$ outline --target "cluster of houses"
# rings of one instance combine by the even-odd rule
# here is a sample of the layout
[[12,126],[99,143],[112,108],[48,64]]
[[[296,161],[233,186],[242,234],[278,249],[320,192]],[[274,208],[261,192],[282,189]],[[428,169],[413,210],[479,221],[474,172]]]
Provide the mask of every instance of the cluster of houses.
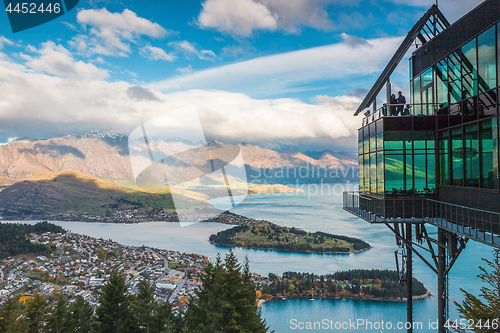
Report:
[[24,255],[6,258],[1,261],[0,288],[0,307],[7,298],[20,294],[28,297],[36,292],[42,294],[49,295],[57,292],[66,295],[71,303],[79,294],[90,304],[95,306],[98,302],[98,295],[109,277],[112,270],[116,269],[122,272],[125,277],[129,293],[133,294],[137,293],[139,284],[142,279],[146,279],[150,285],[155,286],[155,299],[171,302],[174,308],[184,309],[186,305],[186,296],[192,295],[202,284],[196,278],[204,272],[203,268],[207,259],[203,256],[196,254],[187,254],[174,251],[144,247],[127,246],[108,240],[98,239],[83,235],[68,232],[64,234],[46,233],[41,235],[33,234],[29,235],[30,242],[56,246],[56,253],[41,255]]

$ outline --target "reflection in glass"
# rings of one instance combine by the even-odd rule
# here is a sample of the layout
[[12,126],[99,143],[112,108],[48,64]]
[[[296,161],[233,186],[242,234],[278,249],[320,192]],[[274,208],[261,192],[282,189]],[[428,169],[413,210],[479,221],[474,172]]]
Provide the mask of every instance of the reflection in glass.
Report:
[[434,193],[435,191],[435,182],[436,184],[435,177],[435,157],[434,153],[430,154],[427,154],[427,188],[429,192]]
[[452,129],[451,143],[452,147],[452,176],[453,178],[452,185],[459,186],[463,186],[463,157],[462,150],[463,152],[462,132],[462,128]]
[[460,59],[455,51],[448,58],[448,69],[449,91],[449,99],[451,104],[456,103],[460,101],[462,96],[461,75],[461,70]]
[[495,43],[495,27],[490,28],[490,29],[478,36],[478,73],[479,89],[479,93],[485,92],[492,89],[496,86],[496,74]]
[[376,151],[377,147],[376,137],[374,136],[370,138],[370,152],[372,152]]
[[462,62],[462,99],[468,98],[473,96],[477,94],[477,54],[476,39],[474,39],[462,47],[462,55],[463,53]]
[[421,99],[420,80],[420,76],[417,76],[413,81],[413,92],[412,101],[414,105],[413,104],[413,109],[412,111],[413,115],[417,115],[421,114]]
[[441,108],[448,106],[448,77],[446,60],[442,60],[437,64],[436,69],[436,90],[437,98],[436,102],[439,104],[438,107]]
[[363,169],[364,175],[364,188],[366,193],[370,193],[370,165],[369,156],[370,155],[366,154],[364,156],[364,165]]
[[383,150],[384,144],[383,138],[383,134],[379,134],[378,136],[377,134],[377,150]]
[[358,154],[358,168],[359,166],[358,172],[359,186],[359,190],[360,192],[364,192],[364,186],[363,167],[363,156],[362,154]]
[[[413,156],[410,149],[410,151],[406,150],[406,159],[405,163],[406,167],[406,180],[405,189],[413,191],[414,187],[413,180]],[[406,193],[411,195],[414,193],[410,193],[406,192]]]
[[400,194],[403,189],[404,185],[404,170],[403,155],[385,155],[384,161],[385,167],[385,178],[384,176],[385,184],[385,190],[387,195],[395,195]]
[[414,186],[416,193],[425,193],[426,187],[427,189],[426,178],[426,155],[424,154],[415,154],[414,157],[414,169],[413,167],[414,174],[414,178],[415,186]]
[[477,123],[466,126],[465,143],[465,149],[462,150],[462,157],[464,161],[465,169],[465,186],[475,187],[479,187],[479,151],[478,124]]
[[445,185],[450,185],[451,181],[450,179],[449,164],[449,153],[448,149],[449,145],[449,133],[447,130],[439,133],[439,154],[440,180],[440,184]]
[[384,155],[382,152],[378,152],[377,155],[377,194],[383,197],[384,193]]
[[481,185],[483,188],[494,189],[495,187],[495,177],[493,169],[493,139],[492,120],[487,120],[482,122],[481,123],[481,131],[480,136],[482,152],[480,157],[481,157],[482,170],[481,171]]
[[376,194],[377,192],[376,186],[377,178],[377,174],[376,157],[376,153],[371,153],[370,156],[370,193],[372,194]]

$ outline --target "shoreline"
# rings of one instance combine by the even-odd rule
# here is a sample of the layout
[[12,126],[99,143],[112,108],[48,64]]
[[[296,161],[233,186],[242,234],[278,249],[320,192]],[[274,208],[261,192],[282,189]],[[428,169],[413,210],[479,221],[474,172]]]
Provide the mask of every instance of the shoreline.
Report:
[[347,255],[360,253],[374,248],[371,246],[365,249],[357,250],[346,252],[328,252],[310,251],[306,251],[284,250],[277,249],[263,248],[258,248],[242,246],[232,246],[223,244],[219,244],[210,242],[210,244],[217,246],[222,246],[232,248],[236,248],[251,249],[255,250],[272,251],[280,252],[301,253],[322,254],[340,254]]
[[[374,298],[366,298],[350,296],[341,297],[339,296],[332,296],[330,297],[321,297],[313,299],[315,300],[350,300],[369,301],[373,301],[378,302],[382,301],[389,302],[405,302],[408,300],[405,298],[398,299]],[[281,298],[285,297],[285,300],[299,300],[297,299],[311,300],[311,297],[292,297],[278,296],[274,296],[269,299],[259,299],[258,303],[258,307],[261,307],[265,303],[271,301],[285,301]],[[423,295],[413,296],[413,300],[423,300],[433,296],[429,291]]]

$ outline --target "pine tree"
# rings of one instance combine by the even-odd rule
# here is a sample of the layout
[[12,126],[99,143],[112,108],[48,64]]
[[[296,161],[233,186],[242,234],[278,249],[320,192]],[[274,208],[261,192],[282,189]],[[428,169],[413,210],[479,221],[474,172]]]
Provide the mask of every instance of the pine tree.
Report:
[[148,279],[145,278],[140,281],[138,288],[138,292],[134,300],[134,313],[136,314],[137,326],[140,332],[153,333],[158,333],[163,332],[167,333],[175,331],[175,320],[170,303],[166,302],[159,302],[154,300],[154,286],[149,284]]
[[24,313],[27,321],[28,327],[28,333],[37,333],[41,332],[44,323],[46,319],[46,310],[47,310],[45,305],[46,301],[39,293],[35,293],[33,297],[27,300],[25,305],[26,307]]
[[94,311],[92,307],[79,295],[74,302],[70,304],[67,316],[67,324],[68,332],[81,333],[87,333],[94,332],[94,319],[93,315]]
[[155,310],[154,293],[154,287],[149,285],[148,279],[145,276],[140,282],[138,288],[138,292],[134,306],[136,309],[136,314],[141,333],[142,332],[150,333]]
[[479,269],[483,272],[477,276],[489,286],[482,286],[480,296],[484,301],[468,292],[462,289],[460,290],[464,293],[465,298],[461,304],[455,302],[456,305],[462,317],[468,320],[473,320],[476,325],[480,319],[483,326],[486,321],[489,321],[490,328],[481,327],[473,328],[473,331],[478,332],[500,332],[500,250],[493,250],[494,257],[492,261],[482,258],[492,270],[491,272],[480,266]]
[[258,310],[256,303],[256,290],[251,278],[247,259],[243,267],[238,262],[236,257],[231,250],[226,256],[223,264],[219,255],[214,263],[209,263],[205,269],[206,275],[201,277],[202,287],[196,292],[196,297],[192,298],[185,317],[186,323],[191,331],[211,333],[223,332],[238,333],[266,333],[268,329]]
[[99,298],[99,302],[100,304],[96,311],[97,319],[97,326],[98,332],[108,333],[111,332],[118,332],[123,333],[135,331],[133,325],[133,315],[130,302],[131,298],[128,293],[125,278],[122,273],[115,270],[113,270],[108,281],[103,287],[103,291]]
[[68,317],[68,313],[67,302],[62,294],[58,294],[56,300],[55,304],[51,307],[51,313],[48,317],[47,324],[47,331],[50,333],[59,333],[66,332],[66,321]]
[[27,324],[24,318],[20,318],[21,312],[18,300],[15,298],[9,298],[4,305],[0,310],[0,332],[9,333],[20,333],[27,332]]

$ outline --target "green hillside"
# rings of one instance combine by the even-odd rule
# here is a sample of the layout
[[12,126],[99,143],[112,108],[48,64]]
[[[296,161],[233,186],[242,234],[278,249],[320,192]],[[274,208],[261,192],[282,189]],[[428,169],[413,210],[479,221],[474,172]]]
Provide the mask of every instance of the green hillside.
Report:
[[[69,171],[60,173],[37,175],[30,180],[16,183],[0,192],[0,209],[8,216],[9,212],[17,212],[25,214],[49,214],[66,213],[96,215],[103,215],[115,210],[135,209],[142,210],[170,210],[174,208],[171,196],[168,191],[153,191],[130,189],[108,183],[81,173]],[[187,197],[185,201],[191,201]]]

